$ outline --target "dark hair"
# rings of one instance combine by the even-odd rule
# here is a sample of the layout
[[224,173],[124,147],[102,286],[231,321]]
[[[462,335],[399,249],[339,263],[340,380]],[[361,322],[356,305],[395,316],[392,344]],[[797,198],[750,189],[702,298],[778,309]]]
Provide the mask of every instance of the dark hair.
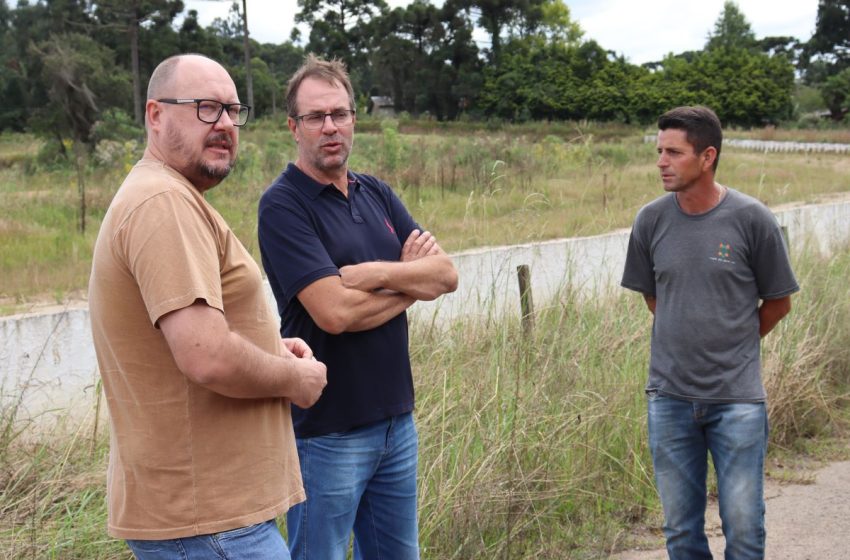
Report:
[[308,78],[317,78],[323,80],[332,85],[338,83],[344,87],[348,95],[351,110],[355,108],[355,103],[353,89],[345,64],[340,60],[335,58],[329,61],[321,59],[310,53],[302,65],[289,80],[286,93],[287,114],[292,117],[297,116],[296,97],[301,83]]
[[709,147],[715,147],[717,154],[712,169],[716,171],[719,162],[722,140],[722,132],[720,120],[710,108],[703,106],[684,106],[675,108],[661,115],[658,120],[658,130],[676,129],[685,131],[687,140],[694,148],[695,152],[699,154]]

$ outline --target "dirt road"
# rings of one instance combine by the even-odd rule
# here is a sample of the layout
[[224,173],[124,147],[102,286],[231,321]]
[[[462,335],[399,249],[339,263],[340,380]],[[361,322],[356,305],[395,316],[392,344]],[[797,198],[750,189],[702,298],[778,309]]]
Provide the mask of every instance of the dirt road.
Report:
[[[781,484],[769,479],[766,486],[767,560],[850,560],[850,461],[831,463],[817,471],[812,484]],[[724,541],[715,503],[709,506],[706,525],[714,558],[718,560],[723,558]],[[652,550],[628,551],[612,557],[617,560],[667,560],[667,555],[663,548]],[[659,546],[663,547],[663,538],[658,537]]]

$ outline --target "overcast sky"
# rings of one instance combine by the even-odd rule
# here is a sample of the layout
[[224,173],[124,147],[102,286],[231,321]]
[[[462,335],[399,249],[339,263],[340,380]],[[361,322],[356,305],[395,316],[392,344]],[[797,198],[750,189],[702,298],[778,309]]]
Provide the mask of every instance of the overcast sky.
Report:
[[[624,55],[634,64],[660,60],[669,52],[677,53],[703,48],[708,34],[723,8],[724,0],[564,0],[571,11],[572,18],[578,22],[587,37],[594,39],[604,48]],[[751,25],[757,37],[790,35],[806,41],[814,30],[818,0],[738,0],[737,4]],[[249,30],[251,37],[260,42],[281,43],[288,40],[297,6],[296,0],[247,0]],[[209,25],[215,17],[226,18],[231,2],[224,0],[185,0],[186,10],[193,9],[198,11],[201,25]],[[387,0],[391,7],[410,3],[404,0]]]

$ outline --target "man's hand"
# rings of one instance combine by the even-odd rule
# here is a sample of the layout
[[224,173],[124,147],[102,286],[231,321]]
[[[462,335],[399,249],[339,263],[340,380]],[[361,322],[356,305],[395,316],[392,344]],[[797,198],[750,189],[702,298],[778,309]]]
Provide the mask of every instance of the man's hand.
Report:
[[318,361],[312,358],[292,358],[298,361],[297,376],[298,384],[289,399],[296,405],[302,408],[308,408],[314,404],[319,398],[327,382],[326,365]]
[[429,231],[421,232],[417,229],[414,229],[409,236],[402,247],[400,259],[401,262],[409,262],[427,256],[440,254],[441,249],[437,243],[435,238]]
[[309,346],[302,338],[281,338],[281,355],[285,356],[292,355],[297,358],[313,358],[314,356],[312,349]]
[[[399,263],[373,261],[340,267],[340,275],[343,287],[350,289],[355,289],[366,292],[372,292],[387,287],[389,269],[387,268]],[[415,228],[405,242],[401,251],[400,262],[411,262],[427,256],[439,255],[443,252],[430,232],[421,232]]]
[[343,287],[350,289],[354,289],[366,292],[371,292],[376,290],[382,288],[387,281],[385,270],[380,262],[371,261],[352,265],[343,266],[340,270],[340,276]]
[[299,361],[298,362],[295,374],[297,378],[297,385],[290,398],[292,402],[302,408],[307,408],[315,404],[327,383],[326,372],[326,366],[321,362],[316,361],[312,350],[302,338],[281,338],[281,353],[283,357]]

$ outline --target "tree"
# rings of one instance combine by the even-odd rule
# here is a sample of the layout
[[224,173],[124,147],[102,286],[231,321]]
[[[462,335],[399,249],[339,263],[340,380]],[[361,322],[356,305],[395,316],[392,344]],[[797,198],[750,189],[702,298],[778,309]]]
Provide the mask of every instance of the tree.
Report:
[[850,0],[819,0],[815,31],[808,44],[807,52],[810,56],[821,55],[835,65],[835,74],[850,65]]
[[385,0],[298,0],[299,11],[295,16],[295,22],[309,24],[311,28],[307,50],[321,54],[329,58],[335,57],[347,61],[349,68],[363,62],[369,41],[370,22],[374,17],[386,13],[388,9]]
[[713,32],[709,33],[706,45],[706,50],[721,48],[733,48],[752,49],[758,46],[750,24],[735,2],[728,0],[724,4],[724,9],[715,23]]
[[5,0],[0,0],[0,131],[8,128],[21,131],[25,121],[26,85],[22,75],[20,61],[17,55],[12,26],[12,16]]
[[[254,104],[248,104],[252,106],[251,113],[252,118],[258,116],[272,112],[272,105],[277,102],[275,90],[280,87],[267,63],[258,57],[254,57],[251,61],[252,70],[251,74]],[[228,69],[238,90],[247,90],[247,78],[244,66],[240,64]]]
[[[589,118],[594,109],[592,98],[596,93],[593,88],[593,81],[610,62],[604,49],[593,40],[577,45],[567,44],[560,41],[549,41],[539,35],[529,37],[515,39],[505,44],[500,63],[485,68],[480,103],[486,114],[515,121]],[[628,84],[618,84],[619,88],[628,89]]]
[[527,35],[531,31],[536,30],[543,18],[543,6],[548,0],[461,0],[457,6],[469,11],[478,10],[478,23],[490,36],[489,61],[494,64],[500,59],[503,39],[502,35],[504,30],[508,29],[513,30],[512,37]]
[[840,72],[829,77],[821,88],[821,96],[829,109],[833,120],[840,121],[850,112],[850,68],[846,68]]
[[140,38],[140,31],[144,25],[150,23],[154,24],[171,23],[178,13],[182,12],[184,6],[182,0],[99,0],[94,6],[94,15],[103,26],[114,27],[126,32],[130,51],[130,62],[133,85],[133,114],[138,125],[143,124],[143,110],[144,100],[142,94],[142,83],[139,52]]
[[[91,21],[84,2],[75,0],[50,0],[31,4],[25,1],[19,1],[15,9],[4,11],[2,17],[5,22],[4,40],[0,54],[2,65],[0,73],[0,129],[9,128],[20,130],[27,126],[29,118],[37,111],[49,103],[47,91],[41,80],[42,61],[29,47],[47,40],[51,35],[65,33],[85,28]],[[3,2],[4,9],[9,5]],[[62,143],[56,143],[63,149]]]
[[255,103],[254,99],[252,50],[253,46],[249,34],[246,0],[242,0],[240,9],[239,1],[234,0],[231,4],[228,20],[215,19],[212,26],[223,39],[241,39],[241,52],[243,84],[246,92],[245,103],[253,107]]
[[46,41],[31,46],[31,51],[42,60],[41,78],[47,87],[50,103],[32,114],[31,122],[37,130],[48,135],[56,133],[69,136],[73,139],[80,205],[80,231],[84,233],[86,222],[86,208],[84,170],[92,138],[92,131],[102,110],[111,106],[120,106],[129,96],[130,79],[126,72],[116,66],[114,52],[86,36],[74,32],[52,36]]
[[540,32],[550,40],[563,42],[567,44],[577,44],[581,39],[583,32],[578,23],[572,20],[569,8],[562,0],[547,0],[541,7],[541,13]]
[[740,48],[720,48],[699,52],[690,62],[673,55],[664,60],[663,69],[653,75],[656,81],[655,86],[663,103],[668,108],[679,105],[703,104],[712,107],[725,126],[733,125],[749,127],[779,122],[790,117],[792,110],[792,96],[794,85],[794,68],[784,56],[771,57],[763,53]]
[[178,32],[178,38],[179,52],[188,53],[196,53],[203,54],[215,60],[223,60],[224,54],[219,37],[215,32],[209,29],[204,29],[200,24],[198,20],[198,12],[195,10],[190,10],[184,19]]
[[768,36],[757,41],[757,46],[760,51],[772,56],[784,56],[796,67],[800,66],[801,57],[804,56],[806,44],[795,37],[791,36]]
[[246,78],[246,82],[247,104],[253,106],[254,104],[254,96],[252,72],[252,62],[249,35],[246,0],[242,0],[242,22],[244,58],[244,67]]
[[443,48],[446,35],[441,10],[425,0],[416,0],[407,6],[398,8],[373,20],[372,24],[380,40],[373,48],[371,63],[373,70],[373,82],[370,92],[392,95],[396,110],[404,110],[416,115],[426,112],[436,113],[440,119],[445,113],[442,101],[449,95],[444,78],[445,56]]
[[837,77],[850,67],[850,0],[819,0],[815,31],[805,46],[804,52],[800,57],[799,65],[803,70],[806,83],[820,89],[821,96],[829,108],[833,120],[842,120],[844,113],[844,97],[840,87],[844,80]]
[[[285,86],[289,79],[300,66],[304,58],[304,50],[290,41],[279,44],[264,43],[259,45],[256,51],[256,57],[265,63],[273,83],[269,92],[271,96],[270,100],[263,101],[263,99],[258,97],[257,110],[252,110],[255,115],[259,116],[263,114],[264,107],[270,106],[273,115],[280,109],[285,110],[285,101],[281,95]],[[261,90],[258,85],[257,90]]]

